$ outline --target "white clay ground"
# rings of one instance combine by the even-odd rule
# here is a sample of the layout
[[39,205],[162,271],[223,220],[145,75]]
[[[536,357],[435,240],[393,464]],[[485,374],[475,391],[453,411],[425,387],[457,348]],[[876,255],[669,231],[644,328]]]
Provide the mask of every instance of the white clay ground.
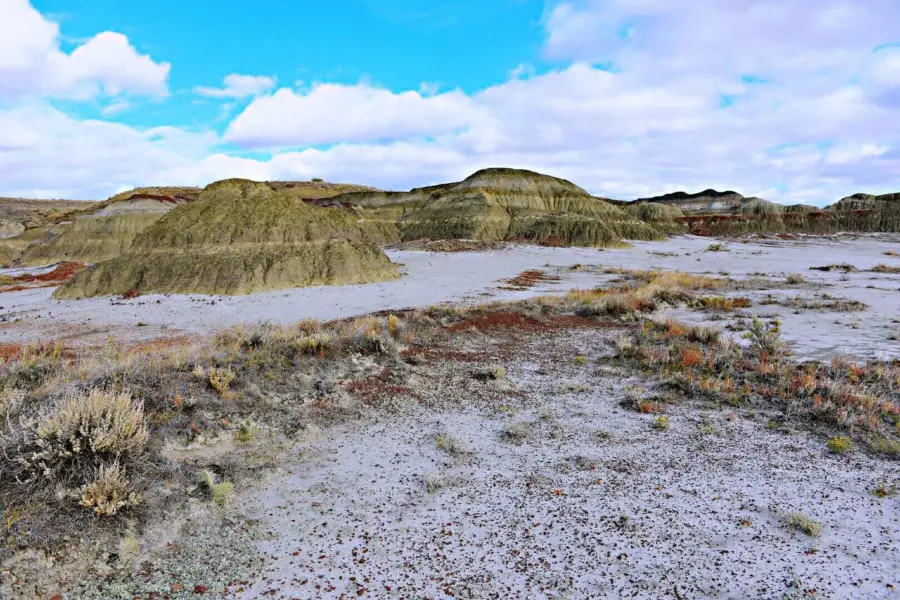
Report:
[[[900,505],[897,498],[878,498],[871,493],[879,482],[900,480],[900,464],[859,453],[843,456],[829,455],[821,437],[790,429],[766,429],[767,415],[747,410],[704,411],[695,406],[673,407],[669,430],[653,430],[651,417],[618,407],[626,378],[594,362],[609,331],[566,332],[532,340],[523,353],[505,364],[511,386],[525,395],[512,401],[500,393],[492,403],[476,383],[460,386],[454,409],[412,408],[394,417],[330,428],[286,458],[278,472],[240,496],[239,510],[256,519],[274,539],[256,542],[265,557],[257,575],[233,590],[238,598],[649,598],[893,598],[900,583]],[[818,538],[786,527],[785,516],[798,511],[823,525]],[[521,446],[502,439],[502,430],[515,423],[525,423],[532,431]],[[455,456],[438,449],[435,439],[447,432],[469,453]],[[577,367],[569,358],[582,352],[591,358],[589,365]]]
[[[515,299],[601,285],[611,278],[592,270],[573,272],[568,268],[576,263],[603,268],[646,269],[656,268],[697,273],[727,274],[735,279],[757,275],[778,279],[789,273],[802,273],[812,284],[770,293],[811,296],[815,292],[865,302],[869,308],[861,312],[801,311],[800,315],[778,306],[753,306],[747,315],[778,316],[784,321],[784,337],[795,344],[796,355],[809,359],[826,359],[843,353],[863,359],[887,359],[900,355],[900,275],[865,272],[876,264],[900,265],[900,257],[885,255],[885,251],[900,251],[897,236],[875,236],[831,239],[817,238],[726,243],[729,252],[705,252],[714,239],[684,236],[660,242],[636,242],[632,249],[612,250],[510,246],[501,250],[447,254],[412,251],[388,251],[393,260],[404,265],[404,277],[395,281],[367,285],[303,288],[235,297],[151,295],[123,301],[113,297],[62,302],[51,299],[52,287],[0,294],[0,343],[58,339],[70,344],[103,344],[110,335],[125,342],[186,334],[205,334],[240,323],[292,323],[305,318],[331,319],[390,309],[422,307],[441,302],[479,303],[499,299]],[[528,269],[543,269],[562,278],[559,282],[543,284],[526,291],[503,291],[501,281]],[[808,267],[847,262],[862,270],[851,273],[810,271]],[[744,293],[758,300],[771,292],[763,290]],[[696,321],[703,316],[695,314],[677,316]]]

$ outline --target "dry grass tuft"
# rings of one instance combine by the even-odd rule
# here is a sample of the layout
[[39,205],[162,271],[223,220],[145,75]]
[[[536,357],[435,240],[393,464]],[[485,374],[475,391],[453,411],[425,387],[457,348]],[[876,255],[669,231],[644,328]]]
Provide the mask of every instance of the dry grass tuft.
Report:
[[872,272],[881,273],[896,274],[900,274],[900,266],[894,266],[883,264],[879,264],[872,267]]
[[532,424],[524,421],[519,421],[507,425],[501,432],[501,438],[506,441],[516,444],[521,444],[532,434],[533,428]]
[[113,516],[121,510],[137,506],[141,503],[140,495],[133,490],[123,470],[117,461],[109,464],[104,464],[99,467],[95,479],[81,489],[80,505],[92,511],[99,516]]
[[794,530],[799,530],[812,537],[818,537],[822,532],[823,528],[820,523],[799,512],[796,512],[785,515],[785,526]]
[[230,394],[230,385],[235,381],[236,375],[230,366],[225,368],[210,367],[207,374],[209,384],[221,397],[228,397]]

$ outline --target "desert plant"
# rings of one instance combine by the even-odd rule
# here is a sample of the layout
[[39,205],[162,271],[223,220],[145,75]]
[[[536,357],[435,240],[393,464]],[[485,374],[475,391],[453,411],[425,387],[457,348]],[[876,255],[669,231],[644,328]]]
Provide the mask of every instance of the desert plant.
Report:
[[113,516],[121,510],[139,505],[141,501],[140,495],[133,490],[125,474],[118,461],[100,465],[92,482],[82,487],[79,504],[100,516]]
[[218,482],[216,476],[209,470],[203,470],[204,481],[207,489],[213,502],[219,505],[224,505],[227,500],[228,495],[233,491],[233,484],[225,480]]
[[659,430],[664,430],[669,429],[670,423],[669,417],[662,415],[655,417],[652,423],[652,428]]
[[573,363],[578,366],[582,366],[587,365],[588,361],[587,357],[582,355],[578,355],[580,356],[577,356],[573,359]]
[[94,467],[101,458],[141,454],[146,444],[148,432],[142,404],[134,401],[129,394],[94,389],[85,394],[77,395],[59,403],[51,413],[39,421],[29,436],[35,449],[19,459],[33,477],[41,475],[50,477],[61,472],[65,475],[72,474],[74,465],[85,464]]
[[248,443],[254,439],[261,429],[250,420],[243,422],[241,423],[235,431],[234,436],[235,440],[241,443]]
[[333,340],[332,335],[321,333],[317,333],[309,335],[304,335],[292,340],[291,345],[296,352],[307,355],[313,355],[325,352],[332,346]]
[[786,279],[787,283],[794,285],[806,283],[807,279],[803,275],[795,273],[786,275]]
[[851,438],[844,436],[834,436],[827,442],[827,446],[830,451],[834,453],[841,454],[846,453],[852,450],[853,446]]
[[230,366],[226,368],[216,367],[210,367],[207,374],[209,385],[220,395],[224,397],[230,394],[230,385],[234,382],[236,375]]
[[531,435],[532,429],[532,424],[523,421],[519,421],[508,425],[501,431],[501,439],[517,444],[521,444]]
[[802,531],[811,537],[818,537],[821,533],[823,528],[821,524],[800,512],[793,512],[784,516],[785,524],[788,528]]
[[724,244],[720,243],[715,243],[708,246],[705,251],[708,252],[727,252],[728,250]]
[[880,273],[895,274],[900,274],[900,266],[892,266],[884,264],[878,264],[872,267],[872,272]]
[[446,433],[443,433],[436,436],[435,441],[437,448],[449,454],[456,456],[468,454],[468,452],[457,439]]
[[882,481],[873,491],[873,495],[880,498],[884,498],[891,497],[897,494],[898,487],[900,487],[900,483],[896,482],[890,485],[886,481]]
[[748,330],[742,337],[750,341],[750,348],[759,358],[761,363],[765,363],[769,360],[776,360],[789,354],[789,348],[781,339],[780,321],[776,320],[765,323],[757,318],[753,320]]

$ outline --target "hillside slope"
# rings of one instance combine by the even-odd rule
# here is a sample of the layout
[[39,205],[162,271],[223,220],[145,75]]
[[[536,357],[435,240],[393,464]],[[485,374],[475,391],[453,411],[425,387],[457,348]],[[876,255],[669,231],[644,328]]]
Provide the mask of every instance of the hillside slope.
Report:
[[382,243],[429,239],[469,239],[483,241],[515,241],[554,246],[620,246],[625,239],[659,240],[664,235],[649,224],[602,199],[593,196],[569,181],[527,170],[494,168],[479,171],[460,182],[413,189],[408,192],[369,192],[344,194],[328,200],[325,204],[338,204],[357,214],[372,237]]
[[59,299],[125,293],[129,291],[220,294],[241,294],[294,287],[370,282],[390,279],[400,276],[397,268],[377,246],[370,241],[352,213],[338,208],[318,208],[283,190],[275,190],[270,184],[241,180],[228,180],[212,184],[203,190],[196,201],[182,205],[163,216],[136,237],[130,250],[119,257],[97,264],[81,273],[55,293]]

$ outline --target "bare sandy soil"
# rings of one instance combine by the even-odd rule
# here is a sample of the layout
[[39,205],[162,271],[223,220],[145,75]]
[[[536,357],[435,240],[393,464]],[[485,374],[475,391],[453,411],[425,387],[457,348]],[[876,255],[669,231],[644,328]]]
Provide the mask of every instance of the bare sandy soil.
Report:
[[[533,336],[515,345],[490,338],[458,346],[497,356],[506,369],[508,382],[482,383],[470,377],[477,364],[441,360],[419,368],[434,384],[420,404],[393,417],[338,427],[305,446],[279,472],[241,496],[242,509],[261,522],[272,538],[257,543],[266,565],[234,594],[242,598],[588,598],[890,598],[900,583],[900,515],[896,498],[879,499],[871,491],[880,481],[900,478],[900,464],[862,455],[830,456],[820,438],[801,431],[765,429],[769,415],[751,410],[706,411],[686,404],[671,411],[668,430],[654,430],[652,417],[620,408],[624,386],[636,382],[618,371],[595,364],[610,331],[569,331]],[[786,526],[787,516],[799,511],[823,526],[818,538]],[[435,441],[442,434],[450,435],[459,447],[442,450]],[[512,440],[503,433],[522,429],[522,440]],[[578,354],[590,357],[587,366],[572,362]]]

